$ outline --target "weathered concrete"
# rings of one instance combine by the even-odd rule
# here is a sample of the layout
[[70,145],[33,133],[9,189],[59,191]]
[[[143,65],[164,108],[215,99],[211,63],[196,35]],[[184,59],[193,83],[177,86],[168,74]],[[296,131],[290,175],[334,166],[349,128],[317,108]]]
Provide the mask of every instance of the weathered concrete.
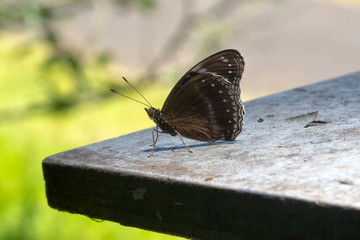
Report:
[[[234,142],[203,143],[187,139],[185,141],[194,153],[190,154],[182,144],[179,138],[164,134],[160,135],[153,157],[147,157],[152,148],[151,129],[145,130],[50,156],[43,161],[44,174],[49,205],[57,209],[118,222],[122,224],[189,237],[208,239],[293,239],[356,239],[360,233],[360,72],[262,98],[244,103],[247,111],[244,130]],[[313,119],[321,122],[305,127]]]

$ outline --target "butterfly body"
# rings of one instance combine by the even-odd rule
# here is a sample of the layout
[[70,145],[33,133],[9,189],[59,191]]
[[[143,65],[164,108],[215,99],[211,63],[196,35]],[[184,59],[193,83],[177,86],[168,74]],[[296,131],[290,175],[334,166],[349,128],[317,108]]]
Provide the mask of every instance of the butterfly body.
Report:
[[[174,136],[179,135],[182,141],[181,135],[191,139],[207,142],[213,142],[221,140],[234,140],[242,130],[243,120],[245,112],[241,100],[240,82],[245,64],[241,55],[237,50],[229,49],[214,54],[200,62],[188,71],[178,82],[174,87],[165,101],[163,108],[159,110],[152,107],[145,109],[149,116],[163,132]],[[157,138],[154,141],[153,149],[154,149]]]
[[161,111],[152,107],[148,108],[145,108],[145,110],[148,114],[149,118],[154,121],[159,128],[165,133],[167,133],[173,136],[175,136],[177,135],[176,131],[176,127],[168,123],[162,116],[162,115]]

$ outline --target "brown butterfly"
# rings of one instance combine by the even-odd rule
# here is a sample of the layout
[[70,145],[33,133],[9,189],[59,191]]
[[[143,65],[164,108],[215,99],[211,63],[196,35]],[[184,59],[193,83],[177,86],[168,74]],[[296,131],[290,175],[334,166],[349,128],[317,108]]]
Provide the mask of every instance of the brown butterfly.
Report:
[[[205,142],[213,142],[221,140],[235,140],[238,135],[242,130],[243,120],[245,112],[242,103],[240,95],[241,94],[240,83],[245,64],[243,58],[237,50],[229,49],[214,54],[205,59],[197,64],[186,73],[176,84],[168,96],[161,110],[153,108],[149,102],[143,97],[148,104],[137,101],[149,107],[145,109],[151,119],[156,123],[156,128],[152,131],[153,141],[153,146],[152,151],[149,156],[153,154],[158,137],[159,128],[165,133],[175,136],[179,136],[186,148],[191,152],[181,136]],[[125,78],[123,79],[132,86]],[[156,137],[153,135],[156,131]]]

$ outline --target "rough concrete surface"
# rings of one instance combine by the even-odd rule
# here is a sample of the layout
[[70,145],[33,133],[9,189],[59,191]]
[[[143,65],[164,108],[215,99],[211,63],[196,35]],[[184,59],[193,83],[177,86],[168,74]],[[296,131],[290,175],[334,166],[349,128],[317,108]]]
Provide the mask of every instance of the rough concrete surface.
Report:
[[[193,151],[192,155],[187,151],[179,138],[164,134],[160,135],[154,155],[148,159],[152,146],[151,129],[145,130],[72,150],[49,157],[48,162],[118,172],[126,172],[157,179],[169,179],[176,182],[185,182],[219,188],[250,191],[266,194],[291,197],[321,203],[332,204],[360,209],[360,72],[339,78],[277,94],[245,103],[246,111],[244,130],[235,141],[227,142],[206,143],[184,139]],[[316,119],[316,115],[307,113],[318,112],[317,120],[326,122],[318,126],[303,128],[310,122]],[[298,121],[290,121],[291,118],[298,118]]]
[[188,153],[178,137],[161,134],[153,157],[147,157],[152,149],[151,128],[50,156],[42,162],[49,206],[59,210],[83,214],[90,217],[113,221],[126,225],[191,238],[212,240],[228,239],[358,239],[360,232],[360,117],[360,72],[244,103],[247,110],[244,130],[234,142],[205,143],[184,139],[194,153]]

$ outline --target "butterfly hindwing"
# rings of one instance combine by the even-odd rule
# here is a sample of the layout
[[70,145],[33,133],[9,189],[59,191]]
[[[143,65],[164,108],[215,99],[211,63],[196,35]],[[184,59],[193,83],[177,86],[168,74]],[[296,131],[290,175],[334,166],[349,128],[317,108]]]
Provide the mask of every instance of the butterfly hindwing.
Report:
[[235,93],[240,97],[240,82],[244,68],[244,62],[243,58],[237,50],[231,49],[227,49],[214,54],[203,60],[190,69],[177,83],[172,90],[168,96],[163,106],[163,110],[165,110],[169,101],[171,101],[176,92],[180,90],[188,81],[192,79],[199,74],[208,73],[220,76],[225,80],[230,82]]

